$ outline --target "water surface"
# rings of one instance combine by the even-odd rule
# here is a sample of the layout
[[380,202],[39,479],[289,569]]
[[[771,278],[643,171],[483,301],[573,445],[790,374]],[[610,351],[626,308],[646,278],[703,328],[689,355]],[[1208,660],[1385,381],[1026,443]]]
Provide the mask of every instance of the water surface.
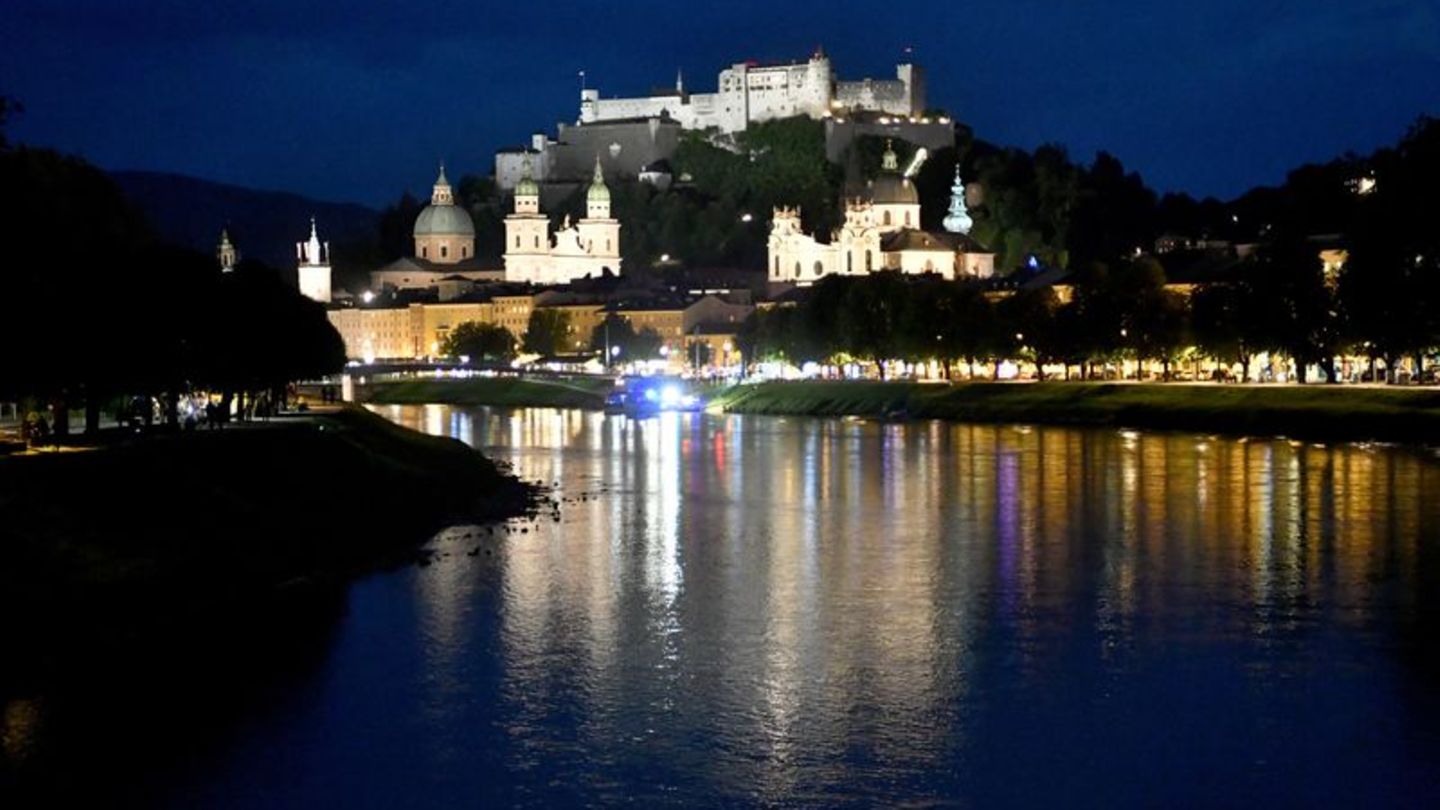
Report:
[[[284,679],[197,755],[161,775],[164,801],[183,807],[430,807],[569,804],[794,805],[1424,806],[1440,800],[1440,705],[1436,654],[1440,470],[1432,454],[1382,447],[1056,428],[686,415],[639,421],[574,411],[377,407],[400,424],[466,441],[554,488],[560,510],[492,532],[461,527],[436,537],[434,563],[373,576],[351,586],[313,665]],[[365,492],[348,508],[403,509],[383,492]]]

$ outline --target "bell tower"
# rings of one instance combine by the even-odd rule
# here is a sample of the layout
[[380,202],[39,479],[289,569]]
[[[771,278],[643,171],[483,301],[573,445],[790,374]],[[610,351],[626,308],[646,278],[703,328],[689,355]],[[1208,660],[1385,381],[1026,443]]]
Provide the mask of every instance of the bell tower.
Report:
[[312,215],[310,235],[306,242],[297,243],[297,272],[299,289],[302,294],[318,302],[328,304],[331,300],[331,271],[328,242],[323,242],[319,239],[315,220]]

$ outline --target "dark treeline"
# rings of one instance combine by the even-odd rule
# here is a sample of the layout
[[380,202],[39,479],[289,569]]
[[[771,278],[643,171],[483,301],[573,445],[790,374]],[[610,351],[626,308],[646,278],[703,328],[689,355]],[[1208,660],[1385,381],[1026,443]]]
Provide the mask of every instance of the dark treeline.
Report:
[[247,393],[282,392],[288,381],[333,371],[344,365],[343,345],[319,305],[304,298],[274,270],[256,263],[242,263],[234,273],[222,274],[215,257],[158,244],[143,221],[105,174],[79,159],[51,151],[0,144],[0,182],[8,214],[0,220],[0,245],[6,260],[6,313],[0,321],[0,401],[19,401],[36,410],[53,409],[56,433],[68,432],[71,410],[83,409],[87,429],[97,429],[102,409],[123,398],[144,395],[166,404],[166,419],[175,421],[177,399],[191,391],[215,392],[227,401]]
[[[1176,362],[1208,358],[1248,375],[1252,357],[1264,351],[1291,358],[1303,380],[1307,366],[1318,366],[1328,379],[1336,380],[1335,357],[1348,354],[1383,361],[1391,380],[1401,358],[1413,358],[1416,371],[1440,345],[1440,232],[1428,194],[1440,184],[1440,121],[1421,120],[1395,148],[1298,172],[1284,188],[1257,192],[1272,220],[1258,225],[1257,249],[1222,277],[1200,285],[1189,294],[1166,286],[1165,269],[1157,258],[1125,249],[1135,234],[1095,238],[1129,257],[1085,261],[1065,279],[1074,296],[1063,304],[1052,286],[1036,283],[997,293],[994,284],[882,273],[866,278],[831,277],[820,281],[799,304],[757,311],[745,325],[740,343],[748,361],[779,357],[797,364],[840,360],[939,360],[948,375],[954,363],[985,364],[1003,360],[1065,366],[1065,374],[1087,375],[1095,364],[1127,359],[1150,361],[1167,377]],[[1339,273],[1328,273],[1312,236],[1321,227],[1344,234],[1349,260]],[[1241,206],[1255,217],[1262,204],[1242,197]],[[1364,178],[1368,192],[1361,194],[1353,181]]]

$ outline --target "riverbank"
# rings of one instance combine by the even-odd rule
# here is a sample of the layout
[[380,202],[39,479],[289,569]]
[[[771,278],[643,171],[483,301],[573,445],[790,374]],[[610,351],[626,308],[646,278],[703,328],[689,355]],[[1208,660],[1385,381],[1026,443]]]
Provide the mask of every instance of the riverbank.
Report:
[[1281,386],[1079,383],[963,383],[952,385],[864,381],[795,381],[742,385],[723,390],[710,403],[733,413],[911,419],[939,419],[976,422],[1022,422],[1082,426],[1115,426],[1164,430],[1185,430],[1238,435],[1279,435],[1320,440],[1376,440],[1415,443],[1440,443],[1440,389]]
[[603,408],[605,397],[614,387],[613,377],[538,378],[534,377],[474,377],[463,379],[427,379],[373,384],[359,389],[358,393],[362,401],[379,404],[440,404],[474,406],[574,408],[594,410]]
[[416,434],[356,407],[332,413],[278,419],[268,424],[130,438],[116,435],[100,446],[0,458],[0,629],[10,638],[55,639],[62,630],[71,647],[119,628],[126,630],[156,621],[249,609],[267,596],[328,582],[340,582],[357,573],[414,559],[421,544],[446,524],[500,520],[530,510],[534,491],[458,440]]

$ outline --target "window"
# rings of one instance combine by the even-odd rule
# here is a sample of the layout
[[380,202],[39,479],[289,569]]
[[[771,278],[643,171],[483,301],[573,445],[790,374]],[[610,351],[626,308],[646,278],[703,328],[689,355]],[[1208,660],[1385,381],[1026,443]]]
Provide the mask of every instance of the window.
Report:
[[818,276],[822,275],[824,271],[822,262],[817,260],[813,266],[814,275]]
[[802,271],[800,262],[797,261],[795,264],[794,275],[797,279],[800,276]]
[[865,253],[865,270],[867,273],[872,271],[873,259],[873,253],[867,250]]
[[905,226],[908,227],[911,225],[911,213],[906,210],[904,220]]
[[421,258],[428,258],[428,247],[422,246],[421,251]]
[[846,273],[853,273],[853,254],[847,252],[846,257]]
[[534,238],[534,248],[538,250],[540,246],[540,240],[538,234]]
[[448,258],[448,245],[440,245],[440,258]]
[[780,259],[777,255],[774,260],[774,267],[773,272],[776,277],[780,276]]
[[519,250],[521,243],[521,238],[518,234],[515,238],[515,248]]
[[883,224],[886,226],[892,225],[891,212],[887,210],[883,214]]

